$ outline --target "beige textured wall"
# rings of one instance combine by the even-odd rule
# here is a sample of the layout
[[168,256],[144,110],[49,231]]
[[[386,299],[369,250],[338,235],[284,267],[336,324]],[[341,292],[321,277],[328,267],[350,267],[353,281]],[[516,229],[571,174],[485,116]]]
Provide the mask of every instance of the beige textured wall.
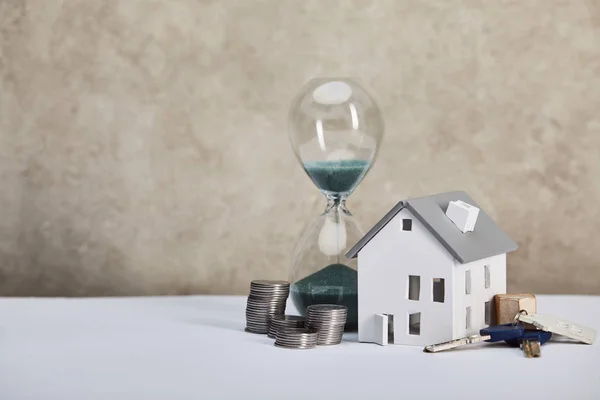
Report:
[[421,0],[373,1],[295,0],[161,0],[0,0],[0,295],[92,295],[198,293],[246,293],[249,279],[287,277],[291,252],[301,230],[322,210],[324,202],[293,156],[286,134],[287,107],[300,86],[312,76],[356,76],[368,84],[380,98],[388,130],[375,166],[348,204],[367,229],[401,198],[465,188],[522,246],[508,258],[510,291],[600,293],[600,7],[596,0]]

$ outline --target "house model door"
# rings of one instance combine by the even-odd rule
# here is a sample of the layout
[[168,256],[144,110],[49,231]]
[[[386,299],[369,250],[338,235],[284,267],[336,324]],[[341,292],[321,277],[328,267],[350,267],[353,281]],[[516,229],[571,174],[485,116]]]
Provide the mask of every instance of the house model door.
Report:
[[382,345],[393,344],[394,342],[393,315],[387,314],[376,314],[374,323],[375,325],[374,329],[375,335],[375,343]]

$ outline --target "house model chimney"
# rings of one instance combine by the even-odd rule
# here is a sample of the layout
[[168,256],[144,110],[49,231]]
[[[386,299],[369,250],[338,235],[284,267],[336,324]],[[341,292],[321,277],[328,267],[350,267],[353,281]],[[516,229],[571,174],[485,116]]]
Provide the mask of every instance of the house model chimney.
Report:
[[446,213],[446,216],[464,233],[473,231],[479,214],[479,208],[459,200],[455,201],[451,201],[448,206]]

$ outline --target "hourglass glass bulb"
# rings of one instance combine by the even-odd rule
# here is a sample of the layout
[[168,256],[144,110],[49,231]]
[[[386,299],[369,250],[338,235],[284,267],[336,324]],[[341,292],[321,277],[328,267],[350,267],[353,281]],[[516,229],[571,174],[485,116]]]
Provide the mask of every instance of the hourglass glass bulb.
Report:
[[294,152],[315,185],[328,197],[345,198],[351,194],[370,169],[376,157],[383,134],[384,124],[382,116],[373,96],[354,80],[345,78],[334,79],[314,79],[307,83],[292,105],[289,120],[289,133]]
[[343,219],[338,219],[334,217],[327,217],[319,234],[318,242],[320,251],[327,256],[339,256],[347,246],[347,236],[345,223]]

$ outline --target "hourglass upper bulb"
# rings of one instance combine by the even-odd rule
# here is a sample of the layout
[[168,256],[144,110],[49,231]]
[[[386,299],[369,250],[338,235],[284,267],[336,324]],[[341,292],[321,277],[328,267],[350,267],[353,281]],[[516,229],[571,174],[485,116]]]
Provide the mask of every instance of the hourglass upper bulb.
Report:
[[373,96],[354,79],[344,78],[325,79],[327,78],[312,79],[304,86],[292,105],[289,118],[289,135],[292,146],[297,157],[316,186],[327,195],[338,197],[347,197],[364,177],[375,160],[384,131],[384,124],[381,112]]

